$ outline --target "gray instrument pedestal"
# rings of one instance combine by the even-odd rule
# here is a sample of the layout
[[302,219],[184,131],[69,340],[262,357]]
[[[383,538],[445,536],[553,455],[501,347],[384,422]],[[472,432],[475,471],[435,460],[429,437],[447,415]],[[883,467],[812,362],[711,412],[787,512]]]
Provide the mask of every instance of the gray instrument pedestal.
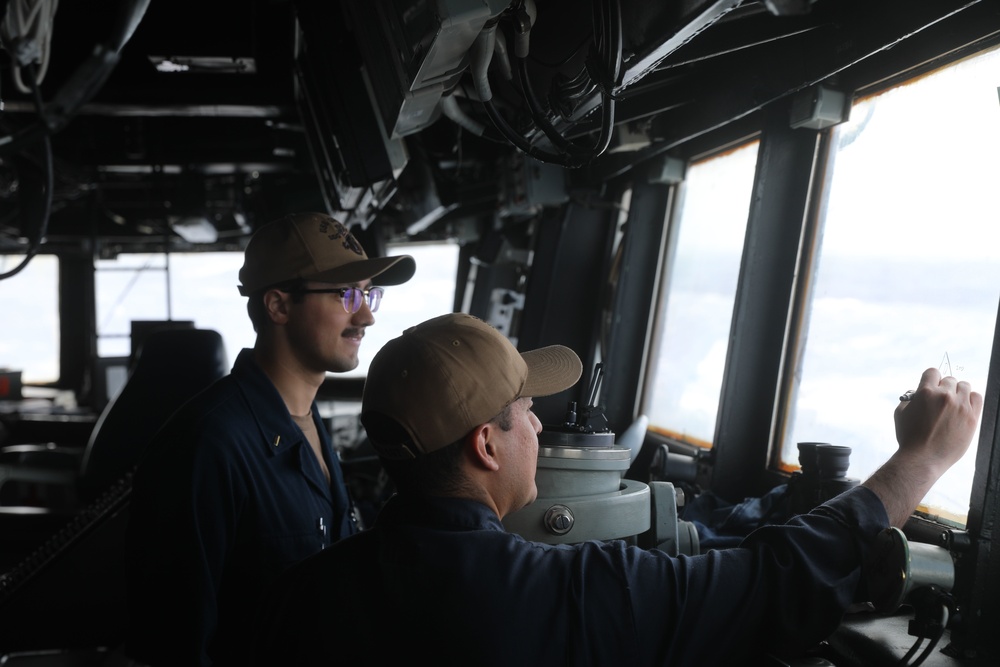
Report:
[[684,554],[693,555],[699,552],[698,536],[693,524],[678,519],[678,495],[673,485],[667,482],[653,482],[649,484],[623,478],[634,457],[631,449],[616,446],[614,433],[591,433],[555,430],[548,427],[539,435],[539,453],[536,477],[538,497],[534,503],[503,518],[506,529],[530,540],[552,544],[576,543],[588,540],[626,539],[646,548],[658,548],[672,555]]

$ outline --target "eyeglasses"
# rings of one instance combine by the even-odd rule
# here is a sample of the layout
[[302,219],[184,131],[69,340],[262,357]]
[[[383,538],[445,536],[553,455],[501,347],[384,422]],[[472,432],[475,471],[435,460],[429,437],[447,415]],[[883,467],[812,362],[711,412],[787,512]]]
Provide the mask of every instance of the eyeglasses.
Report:
[[351,287],[345,288],[320,288],[312,289],[306,288],[291,290],[286,290],[290,293],[299,294],[339,294],[345,310],[349,313],[356,313],[360,310],[363,300],[367,302],[372,313],[377,311],[384,292],[383,288],[373,286],[365,289]]

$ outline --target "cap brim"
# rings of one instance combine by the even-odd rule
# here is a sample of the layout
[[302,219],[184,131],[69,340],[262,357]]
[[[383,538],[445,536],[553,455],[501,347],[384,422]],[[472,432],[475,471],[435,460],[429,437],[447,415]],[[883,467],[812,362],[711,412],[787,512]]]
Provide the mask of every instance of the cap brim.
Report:
[[558,393],[573,386],[582,375],[582,364],[576,353],[570,348],[558,344],[520,353],[529,369],[521,395],[527,397],[540,397]]
[[414,275],[416,267],[413,257],[406,255],[389,257],[371,258],[349,263],[322,273],[306,277],[309,280],[332,283],[354,283],[370,279],[378,285],[385,286],[399,285],[408,281]]

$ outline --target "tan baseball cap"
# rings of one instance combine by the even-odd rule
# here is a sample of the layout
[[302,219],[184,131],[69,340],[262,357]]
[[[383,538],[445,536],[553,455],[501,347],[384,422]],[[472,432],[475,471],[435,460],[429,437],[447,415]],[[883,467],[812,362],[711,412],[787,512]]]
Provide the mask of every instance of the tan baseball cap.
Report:
[[371,442],[379,455],[391,458],[410,458],[448,446],[479,425],[488,422],[516,398],[552,395],[573,386],[581,377],[582,365],[576,353],[568,347],[555,345],[520,353],[504,335],[484,321],[463,313],[453,313],[431,319],[408,329],[382,347],[371,362],[363,392],[361,421],[370,413],[379,413],[396,421],[409,435],[412,443]]
[[295,279],[312,280],[329,283],[354,283],[378,277],[377,284],[390,286],[404,283],[412,277],[415,271],[415,260],[407,255],[369,259],[360,244],[343,223],[325,214],[309,212],[289,215],[267,224],[256,231],[246,247],[244,264],[239,273],[240,293],[246,296],[266,287]]

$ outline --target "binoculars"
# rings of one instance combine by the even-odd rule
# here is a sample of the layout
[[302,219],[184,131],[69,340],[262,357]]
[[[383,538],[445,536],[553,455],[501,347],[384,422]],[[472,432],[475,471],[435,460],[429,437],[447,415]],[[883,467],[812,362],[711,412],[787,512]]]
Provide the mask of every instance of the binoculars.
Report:
[[859,484],[859,480],[846,477],[849,466],[851,450],[849,446],[815,442],[798,442],[800,471],[792,474],[789,480],[790,494],[790,509],[795,514],[805,513],[826,501]]

